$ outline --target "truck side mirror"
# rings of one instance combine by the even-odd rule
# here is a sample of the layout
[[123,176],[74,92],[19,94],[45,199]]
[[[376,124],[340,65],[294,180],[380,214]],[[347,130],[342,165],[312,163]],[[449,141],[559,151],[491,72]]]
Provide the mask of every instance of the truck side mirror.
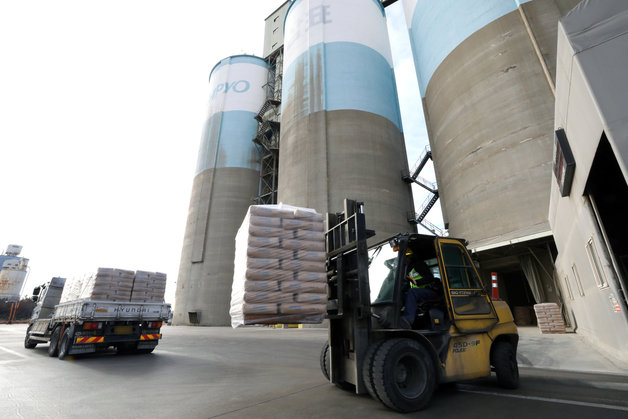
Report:
[[34,288],[33,291],[33,296],[35,296],[39,295],[40,291],[41,291],[41,287],[37,286],[39,287]]
[[38,297],[37,295],[33,295],[31,298],[33,302],[37,302],[38,301]]

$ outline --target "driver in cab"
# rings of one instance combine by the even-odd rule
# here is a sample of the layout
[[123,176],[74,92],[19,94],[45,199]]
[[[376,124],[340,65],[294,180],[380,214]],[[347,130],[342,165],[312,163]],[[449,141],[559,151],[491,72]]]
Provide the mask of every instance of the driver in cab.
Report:
[[406,254],[407,279],[409,287],[405,297],[405,307],[401,319],[402,324],[406,329],[411,329],[415,318],[418,306],[427,301],[432,301],[438,299],[441,292],[440,281],[434,277],[432,273],[424,261],[417,258],[411,249],[407,249]]

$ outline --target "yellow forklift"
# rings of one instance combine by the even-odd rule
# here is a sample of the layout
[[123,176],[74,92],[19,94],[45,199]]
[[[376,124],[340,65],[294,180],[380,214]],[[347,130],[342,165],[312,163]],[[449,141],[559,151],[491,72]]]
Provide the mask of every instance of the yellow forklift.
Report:
[[[322,372],[329,381],[341,388],[354,390],[358,394],[368,393],[388,407],[401,412],[418,411],[427,406],[437,385],[488,376],[495,371],[499,385],[506,388],[518,388],[519,376],[516,355],[518,335],[510,309],[504,301],[491,301],[487,288],[483,285],[463,240],[410,233],[396,235],[369,247],[366,240],[375,233],[366,229],[363,203],[345,199],[344,212],[327,215],[327,247],[329,340],[322,348],[320,360]],[[402,316],[408,287],[406,254],[412,254],[424,262],[442,287],[434,299],[420,303],[411,325]]]

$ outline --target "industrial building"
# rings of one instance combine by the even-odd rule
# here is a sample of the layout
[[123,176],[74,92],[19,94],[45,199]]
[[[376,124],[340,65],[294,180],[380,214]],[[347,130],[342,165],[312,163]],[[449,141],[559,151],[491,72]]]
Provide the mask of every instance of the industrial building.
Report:
[[565,292],[565,304],[577,332],[588,337],[606,352],[623,361],[628,361],[628,313],[626,299],[628,288],[628,247],[625,242],[628,226],[624,219],[628,205],[628,84],[625,79],[628,72],[628,3],[622,0],[589,0],[580,4],[561,21],[558,30],[558,52],[556,89],[554,158],[549,217],[558,250],[556,266],[561,285]]
[[22,250],[22,246],[11,244],[7,248],[0,256],[0,301],[16,302],[19,301],[22,288],[27,276],[29,259],[19,256]]
[[[625,98],[625,40],[626,14],[621,1],[581,0],[485,0],[445,1],[403,0],[428,133],[438,184],[431,201],[440,198],[444,221],[450,235],[467,239],[486,281],[497,272],[500,296],[510,304],[519,325],[534,324],[533,304],[552,301],[560,304],[568,329],[588,336],[609,354],[625,360],[627,336],[626,303],[628,252],[622,242],[621,209],[628,199]],[[417,179],[408,169],[383,6],[396,1],[356,0],[337,2],[289,0],[267,17],[263,60],[260,71],[256,99],[247,103],[247,129],[240,144],[257,157],[240,166],[221,165],[217,150],[230,141],[206,127],[191,201],[176,298],[175,324],[226,325],[233,252],[225,243],[233,238],[248,204],[283,202],[327,212],[339,208],[345,196],[367,202],[369,225],[382,235],[412,230],[420,215],[415,216],[409,182]],[[231,184],[217,175],[229,168],[245,179]],[[229,79],[217,93],[237,95],[236,79]],[[221,198],[228,189],[231,203]]]

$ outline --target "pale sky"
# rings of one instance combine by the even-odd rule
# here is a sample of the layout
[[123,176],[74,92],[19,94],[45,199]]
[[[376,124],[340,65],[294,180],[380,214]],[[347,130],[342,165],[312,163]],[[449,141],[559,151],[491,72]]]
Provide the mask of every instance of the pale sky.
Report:
[[[70,278],[95,272],[99,266],[164,272],[168,274],[167,302],[174,303],[174,292],[198,148],[209,96],[207,76],[220,59],[237,54],[262,55],[264,19],[280,6],[285,0],[186,0],[177,2],[158,0],[112,0],[101,2],[81,0],[31,1],[7,0],[0,2],[0,179],[3,188],[0,200],[0,253],[10,244],[23,245],[22,256],[30,259],[30,272],[22,294],[55,276]],[[410,167],[414,164],[427,142],[401,1],[387,9],[392,18],[395,60]],[[395,52],[402,41],[406,43],[399,53]],[[419,204],[424,200],[420,195],[414,198]]]

